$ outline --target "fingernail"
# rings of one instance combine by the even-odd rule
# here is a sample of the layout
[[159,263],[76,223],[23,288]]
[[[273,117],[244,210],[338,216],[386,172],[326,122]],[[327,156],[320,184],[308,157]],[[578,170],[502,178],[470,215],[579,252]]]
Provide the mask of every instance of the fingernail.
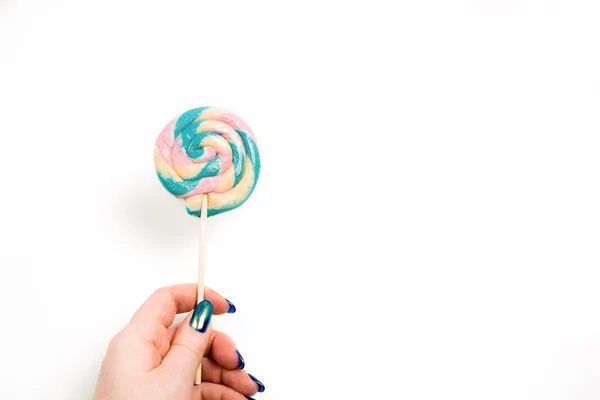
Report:
[[190,326],[195,330],[201,333],[205,333],[209,326],[213,311],[213,306],[208,300],[204,300],[197,305],[194,311],[190,321]]
[[252,398],[250,398],[252,397],[245,396],[246,399],[251,400],[256,400]]
[[235,313],[236,312],[236,308],[234,304],[232,303],[227,299],[225,299],[229,306],[229,308],[227,312],[229,314]]
[[265,391],[265,387],[263,383],[261,382],[256,378],[253,375],[249,374],[248,374],[251,379],[258,385],[258,392],[263,392]]
[[239,360],[239,364],[237,368],[240,370],[244,369],[245,365],[245,363],[244,359],[238,350],[236,348],[236,352],[238,356]]

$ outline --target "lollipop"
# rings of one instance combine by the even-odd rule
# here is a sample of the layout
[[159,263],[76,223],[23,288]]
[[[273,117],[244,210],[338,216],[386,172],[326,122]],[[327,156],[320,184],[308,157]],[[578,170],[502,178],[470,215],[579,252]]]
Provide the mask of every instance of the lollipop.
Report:
[[[203,107],[190,110],[177,117],[167,124],[158,137],[155,144],[154,158],[158,177],[163,186],[174,196],[183,199],[188,213],[200,218],[200,247],[198,271],[198,303],[203,301],[206,246],[206,226],[208,217],[237,208],[247,200],[255,188],[260,173],[260,160],[254,134],[246,123],[236,115],[223,109],[208,107]],[[201,367],[196,374],[196,384],[201,383]]]
[[260,168],[260,160],[255,138],[250,128],[241,118],[225,110],[211,107],[203,107],[188,111],[171,121],[163,130],[156,141],[154,159],[159,180],[170,193],[185,200],[185,204],[189,214],[199,216],[202,209],[202,197],[208,195],[208,217],[234,209],[244,203],[253,191],[259,176]]

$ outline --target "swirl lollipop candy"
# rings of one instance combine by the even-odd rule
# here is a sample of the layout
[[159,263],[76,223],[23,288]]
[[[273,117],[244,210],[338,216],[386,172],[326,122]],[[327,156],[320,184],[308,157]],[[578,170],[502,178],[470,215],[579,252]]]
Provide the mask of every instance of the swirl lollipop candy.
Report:
[[[260,160],[254,134],[246,123],[236,115],[223,109],[203,107],[187,111],[169,122],[160,134],[155,143],[154,159],[159,180],[170,193],[179,198],[183,199],[188,213],[200,218],[200,250],[198,270],[198,303],[203,300],[206,245],[206,224],[209,217],[237,208],[247,200],[255,188],[260,173]],[[201,383],[201,367],[196,374],[196,384]]]
[[170,193],[184,200],[189,214],[199,216],[202,209],[202,197],[208,195],[208,217],[234,209],[246,201],[252,192],[258,179],[260,170],[260,159],[254,136],[250,128],[241,118],[225,110],[211,107],[204,107],[188,111],[171,121],[163,130],[156,141],[154,159],[159,180]]

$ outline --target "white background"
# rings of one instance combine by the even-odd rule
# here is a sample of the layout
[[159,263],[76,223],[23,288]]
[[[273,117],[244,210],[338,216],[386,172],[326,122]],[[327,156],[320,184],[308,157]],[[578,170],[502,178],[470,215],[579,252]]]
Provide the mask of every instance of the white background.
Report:
[[495,1],[210,1],[98,1],[0,0],[1,267],[0,284],[1,332],[0,397],[4,399],[90,399],[106,345],[144,299],[159,286],[195,280],[198,224],[160,185],[154,174],[153,143],[161,128],[176,114],[200,105],[224,106],[238,112],[257,132],[264,170],[254,195],[242,208],[210,220],[207,282],[238,305],[238,313],[217,319],[216,325],[234,337],[250,371],[266,384],[267,390],[256,399],[292,400],[297,399],[598,399],[600,393],[600,4],[596,1],[501,0]]

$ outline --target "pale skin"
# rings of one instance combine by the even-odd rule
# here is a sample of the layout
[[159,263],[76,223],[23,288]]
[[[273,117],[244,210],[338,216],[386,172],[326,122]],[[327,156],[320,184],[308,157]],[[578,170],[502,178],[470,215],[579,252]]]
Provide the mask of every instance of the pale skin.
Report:
[[[159,289],[151,295],[134,315],[128,325],[111,340],[96,387],[94,400],[245,400],[257,393],[258,387],[245,371],[237,369],[240,363],[233,340],[223,333],[210,328],[204,334],[192,329],[189,324],[190,315],[180,324],[173,324],[176,315],[192,311],[196,305],[196,284],[182,284]],[[230,306],[221,295],[206,287],[204,298],[212,303],[215,315],[225,314]],[[202,361],[202,384],[194,385],[195,373]]]

